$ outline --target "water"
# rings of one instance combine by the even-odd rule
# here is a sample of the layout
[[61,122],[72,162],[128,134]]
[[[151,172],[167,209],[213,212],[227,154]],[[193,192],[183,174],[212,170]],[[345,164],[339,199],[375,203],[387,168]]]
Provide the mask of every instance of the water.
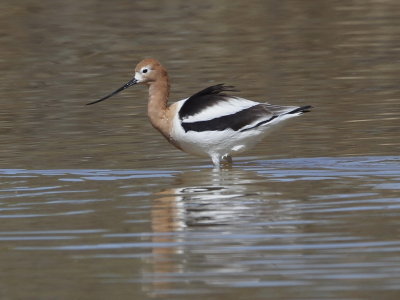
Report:
[[[107,299],[114,297],[142,299],[153,296],[177,297],[246,298],[249,294],[261,299],[267,294],[277,298],[316,298],[351,299],[355,291],[361,297],[394,299],[400,279],[398,224],[400,209],[398,194],[400,187],[400,157],[381,156],[377,157],[252,160],[238,163],[233,169],[220,172],[198,166],[181,171],[89,170],[2,170],[1,207],[2,230],[0,236],[3,262],[2,291],[5,299],[9,292],[23,298],[33,293],[59,299],[72,297],[96,299]],[[18,289],[22,279],[28,277],[23,289]]]
[[[25,1],[18,3],[6,0],[1,3],[0,92],[0,299],[288,299],[398,299],[400,294],[400,213],[399,64],[400,5],[395,1],[333,1],[329,2],[275,1],[228,2],[224,1],[114,1],[110,3],[95,1]],[[102,96],[129,80],[135,63],[149,55],[158,58],[169,70],[173,85],[171,99],[181,99],[209,85],[223,82],[238,86],[240,96],[285,105],[313,105],[315,109],[272,134],[255,149],[236,159],[233,168],[216,172],[208,159],[197,158],[181,153],[170,146],[147,124],[145,88],[135,87],[106,102],[90,107],[83,105]]]

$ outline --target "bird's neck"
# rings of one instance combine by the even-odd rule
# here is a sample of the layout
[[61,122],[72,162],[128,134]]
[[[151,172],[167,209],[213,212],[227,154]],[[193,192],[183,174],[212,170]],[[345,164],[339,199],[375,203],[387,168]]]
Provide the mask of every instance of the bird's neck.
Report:
[[149,86],[148,116],[152,125],[164,135],[168,140],[169,136],[169,131],[171,122],[168,118],[168,100],[170,88],[167,76],[154,82],[152,82]]

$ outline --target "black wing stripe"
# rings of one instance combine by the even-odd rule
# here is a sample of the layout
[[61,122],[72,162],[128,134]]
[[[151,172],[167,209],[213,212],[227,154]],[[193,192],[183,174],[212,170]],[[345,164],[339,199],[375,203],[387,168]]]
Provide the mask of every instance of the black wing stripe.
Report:
[[223,92],[230,91],[236,91],[233,86],[226,86],[223,84],[219,84],[217,85],[211,86],[202,90],[188,98],[182,106],[179,111],[179,118],[182,120],[189,117],[199,113],[208,107],[212,106],[219,102],[228,100],[236,97],[229,96]]
[[240,132],[244,132],[255,128],[270,122],[271,121],[278,117],[278,115],[275,115],[270,118],[266,120],[264,120],[249,128],[247,128],[240,130]]
[[222,131],[227,129],[231,129],[235,131],[239,131],[242,128],[254,122],[255,120],[269,116],[272,117],[268,120],[260,122],[253,127],[252,128],[259,126],[266,123],[276,117],[272,115],[268,109],[263,104],[259,104],[240,111],[236,113],[209,120],[204,121],[192,122],[182,122],[181,124],[185,132],[192,131],[200,132],[207,131]]
[[307,105],[305,106],[299,107],[287,113],[289,114],[300,113],[298,112],[303,113],[310,112],[310,111],[313,107],[311,105]]
[[244,132],[255,128],[270,122],[276,118],[282,115],[299,113],[303,113],[310,112],[310,111],[313,107],[309,105],[305,106],[304,106],[296,108],[286,113],[273,115],[272,117],[266,120],[264,120],[249,128],[247,128],[240,130],[240,132]]

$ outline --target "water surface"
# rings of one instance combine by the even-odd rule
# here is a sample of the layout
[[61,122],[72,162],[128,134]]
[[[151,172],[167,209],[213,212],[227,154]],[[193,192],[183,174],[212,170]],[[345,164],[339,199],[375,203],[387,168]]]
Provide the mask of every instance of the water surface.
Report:
[[[394,299],[400,280],[398,225],[400,210],[399,192],[400,188],[400,156],[382,156],[378,157],[251,160],[239,163],[234,169],[218,172],[197,166],[180,172],[165,171],[101,170],[1,170],[2,183],[0,216],[3,225],[0,234],[4,270],[1,283],[21,298],[33,293],[44,294],[60,299],[76,296],[97,299],[116,297],[146,298],[154,296],[178,298],[195,297],[220,297],[245,299],[251,293],[253,298],[261,299],[267,295],[297,299],[299,293],[305,298],[329,297],[337,299],[350,299],[355,292],[366,298],[372,296]],[[21,276],[30,277],[23,290],[17,289]],[[63,285],[57,289],[45,287]]]

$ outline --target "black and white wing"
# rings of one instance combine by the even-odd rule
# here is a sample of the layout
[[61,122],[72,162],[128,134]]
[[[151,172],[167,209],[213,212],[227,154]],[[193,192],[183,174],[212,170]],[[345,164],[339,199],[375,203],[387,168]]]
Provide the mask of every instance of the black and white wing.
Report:
[[284,116],[291,117],[308,111],[310,106],[297,107],[295,106],[280,106],[257,102],[234,96],[227,95],[225,92],[230,91],[234,91],[233,87],[220,84],[219,85],[211,86],[197,93],[185,100],[179,111],[179,118],[182,126],[185,132],[192,131],[198,132],[211,131],[219,131],[230,130],[242,132],[254,129],[258,127],[266,124],[280,117]]

